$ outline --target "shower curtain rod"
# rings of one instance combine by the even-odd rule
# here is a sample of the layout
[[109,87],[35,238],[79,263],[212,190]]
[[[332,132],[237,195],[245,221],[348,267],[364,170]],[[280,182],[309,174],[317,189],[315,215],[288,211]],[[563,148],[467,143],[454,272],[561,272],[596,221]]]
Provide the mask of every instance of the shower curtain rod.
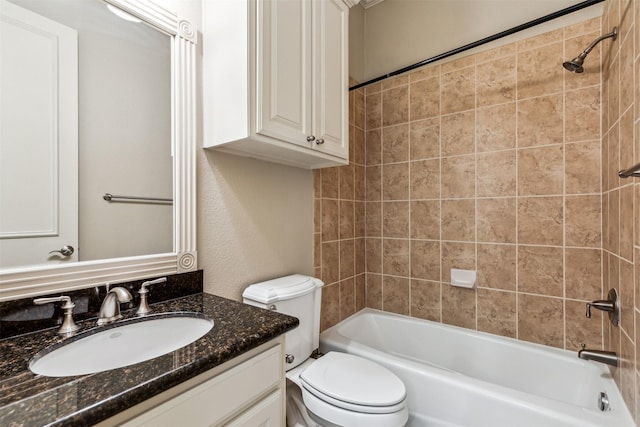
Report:
[[490,36],[446,52],[429,58],[379,77],[372,79],[349,88],[350,91],[375,83],[388,78],[396,76],[415,69],[452,56],[485,44],[527,29],[596,4],[605,0],[587,0],[582,2],[536,19]]

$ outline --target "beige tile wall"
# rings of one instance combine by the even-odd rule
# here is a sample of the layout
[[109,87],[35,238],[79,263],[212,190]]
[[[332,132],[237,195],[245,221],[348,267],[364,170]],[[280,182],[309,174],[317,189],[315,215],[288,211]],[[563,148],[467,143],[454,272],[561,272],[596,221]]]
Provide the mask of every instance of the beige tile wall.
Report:
[[[365,91],[365,233],[367,285],[366,300],[367,306],[563,348],[577,349],[582,342],[592,347],[602,348],[602,324],[599,312],[590,320],[584,317],[585,302],[602,296],[601,270],[600,89],[599,49],[593,52],[584,75],[567,74],[561,66],[566,55],[575,56],[600,34],[600,18],[586,22],[368,86]],[[450,287],[450,268],[472,269],[478,272],[478,290]]]
[[364,224],[365,212],[365,156],[364,133],[364,90],[350,91],[349,102],[350,165],[346,166],[314,170],[314,259],[315,275],[325,282],[322,297],[322,306],[321,329],[323,330],[365,307],[365,228]]
[[[350,93],[351,165],[339,168],[324,169],[315,173],[315,272],[327,285],[323,294],[323,329],[367,306],[574,350],[583,342],[592,347],[602,348],[602,323],[598,312],[590,321],[584,317],[584,302],[602,297],[601,191],[600,94],[600,47],[591,53],[585,74],[567,74],[560,65],[566,56],[573,57],[600,34],[599,18],[389,80]],[[451,267],[478,270],[478,290],[451,288],[449,273]]]
[[609,32],[615,25],[620,29],[616,42],[606,41],[603,45],[602,148],[603,218],[603,279],[605,291],[613,287],[618,290],[622,301],[621,327],[615,328],[605,321],[605,348],[618,352],[622,358],[622,365],[614,370],[616,379],[628,406],[638,422],[640,392],[639,359],[640,355],[636,333],[640,319],[640,230],[638,204],[640,200],[640,179],[618,179],[617,170],[627,168],[640,161],[640,0],[606,0],[602,32]]

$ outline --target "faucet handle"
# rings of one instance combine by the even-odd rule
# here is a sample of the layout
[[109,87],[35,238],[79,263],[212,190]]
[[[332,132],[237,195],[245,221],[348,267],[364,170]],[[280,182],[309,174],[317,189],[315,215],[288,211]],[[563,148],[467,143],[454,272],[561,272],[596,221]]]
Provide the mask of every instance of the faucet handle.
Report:
[[586,305],[586,317],[589,318],[591,317],[591,306],[599,310],[607,312],[612,312],[614,309],[614,302],[607,300],[595,300],[597,301],[587,302]]
[[142,316],[148,314],[151,310],[148,305],[147,300],[147,295],[148,291],[147,286],[154,284],[162,283],[167,281],[167,277],[164,277],[149,281],[143,282],[140,289],[138,293],[140,296],[140,305],[135,313]]
[[57,297],[47,297],[34,299],[34,304],[39,305],[55,302],[63,301],[64,303],[61,308],[64,310],[64,319],[62,324],[59,330],[58,329],[58,334],[66,335],[76,331],[81,328],[74,322],[73,317],[73,310],[75,305],[69,296],[62,295]]
[[609,291],[607,300],[597,300],[590,302],[586,302],[586,317],[591,319],[591,307],[595,308],[599,310],[607,312],[610,320],[614,326],[618,326],[619,322],[620,302],[617,292],[614,288]]
[[34,304],[38,305],[42,305],[47,303],[63,301],[66,303],[60,308],[66,309],[70,309],[68,308],[74,309],[75,305],[69,296],[62,295],[57,297],[46,297],[34,299]]
[[167,277],[163,277],[154,280],[148,281],[143,282],[140,289],[139,293],[148,293],[147,286],[155,284],[162,283],[167,281]]

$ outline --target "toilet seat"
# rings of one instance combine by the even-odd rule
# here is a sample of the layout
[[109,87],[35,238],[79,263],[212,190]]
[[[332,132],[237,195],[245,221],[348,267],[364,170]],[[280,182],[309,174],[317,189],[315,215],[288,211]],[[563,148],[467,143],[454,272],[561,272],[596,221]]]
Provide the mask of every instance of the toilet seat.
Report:
[[397,376],[387,369],[369,360],[349,354],[336,352],[330,352],[314,362],[300,373],[300,379],[301,385],[316,397],[336,406],[353,411],[369,413],[389,413],[398,411],[404,404],[406,397],[406,389],[404,384]]
[[303,401],[309,415],[318,425],[325,426],[362,427],[402,427],[406,425],[409,417],[408,409],[404,401],[399,411],[390,413],[369,413],[353,411],[332,405],[310,393],[307,389],[303,387],[302,392]]
[[374,406],[353,404],[339,400],[323,394],[302,382],[303,390],[309,393],[321,401],[330,405],[350,411],[363,413],[366,414],[387,414],[397,412],[407,405],[404,400],[395,405],[387,406]]

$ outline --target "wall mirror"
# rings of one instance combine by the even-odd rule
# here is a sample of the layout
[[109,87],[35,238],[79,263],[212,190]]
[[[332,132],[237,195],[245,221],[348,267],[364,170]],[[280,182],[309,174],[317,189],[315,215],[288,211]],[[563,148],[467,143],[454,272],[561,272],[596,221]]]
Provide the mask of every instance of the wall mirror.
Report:
[[53,3],[36,0],[0,0],[1,59],[0,124],[0,300],[192,270],[197,267],[195,247],[195,33],[190,23],[148,0],[59,0]]

